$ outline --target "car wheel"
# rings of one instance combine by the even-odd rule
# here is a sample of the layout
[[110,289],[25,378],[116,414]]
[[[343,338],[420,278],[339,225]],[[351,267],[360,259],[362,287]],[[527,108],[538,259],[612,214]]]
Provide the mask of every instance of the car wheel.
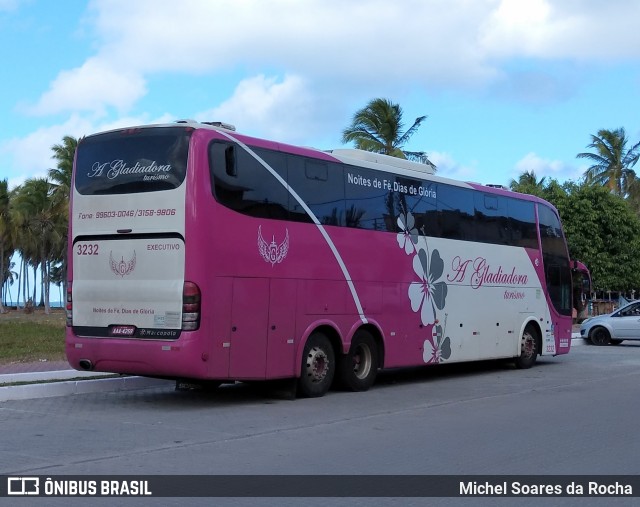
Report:
[[609,332],[605,328],[601,327],[597,327],[591,331],[590,336],[591,343],[594,345],[601,346],[607,345],[611,342],[611,338]]

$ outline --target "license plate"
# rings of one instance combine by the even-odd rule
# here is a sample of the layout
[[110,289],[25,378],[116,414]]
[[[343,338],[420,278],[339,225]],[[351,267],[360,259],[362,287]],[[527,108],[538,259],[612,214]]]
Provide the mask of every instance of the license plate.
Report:
[[126,325],[116,325],[110,327],[109,332],[110,336],[120,336],[129,337],[134,336],[136,330],[136,326]]

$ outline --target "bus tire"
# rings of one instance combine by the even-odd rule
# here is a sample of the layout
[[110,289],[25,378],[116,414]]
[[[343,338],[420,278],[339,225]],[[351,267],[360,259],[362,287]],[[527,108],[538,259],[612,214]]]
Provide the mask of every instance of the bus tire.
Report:
[[338,368],[339,368],[340,382],[341,386],[350,391],[366,391],[374,384],[377,374],[379,361],[378,352],[378,348],[374,338],[367,330],[360,330],[355,333],[348,353],[340,357]]
[[518,369],[527,369],[532,367],[536,363],[538,352],[538,346],[537,333],[532,326],[527,326],[524,331],[520,341],[520,355],[515,360],[515,364]]
[[335,354],[330,341],[325,335],[319,332],[315,332],[309,338],[304,348],[301,369],[301,374],[298,383],[298,389],[301,395],[308,397],[321,397],[328,391],[332,384],[336,369]]

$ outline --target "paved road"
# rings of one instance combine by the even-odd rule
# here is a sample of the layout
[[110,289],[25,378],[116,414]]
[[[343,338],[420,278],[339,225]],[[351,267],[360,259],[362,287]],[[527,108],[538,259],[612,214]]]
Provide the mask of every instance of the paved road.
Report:
[[[640,448],[635,427],[640,418],[640,343],[612,347],[577,347],[567,356],[541,360],[535,368],[523,371],[497,362],[386,373],[369,393],[331,393],[322,399],[300,399],[293,401],[267,395],[253,385],[225,386],[216,393],[176,392],[169,387],[110,393],[98,393],[0,403],[1,444],[0,473],[9,475],[118,474],[342,474],[640,474]],[[368,499],[332,500],[311,498],[278,500],[234,499],[219,500],[193,499],[126,499],[119,505],[565,505],[639,505],[638,499]],[[80,505],[82,499],[20,499],[20,505]],[[91,499],[91,505],[116,505],[112,499]]]

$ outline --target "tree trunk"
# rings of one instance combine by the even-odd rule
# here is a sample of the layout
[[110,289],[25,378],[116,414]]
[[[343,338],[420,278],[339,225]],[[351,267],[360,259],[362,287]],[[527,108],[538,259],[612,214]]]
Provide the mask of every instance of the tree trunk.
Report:
[[34,274],[34,284],[32,301],[34,305],[36,304],[37,296],[37,285],[38,287],[37,280],[37,266],[38,266],[37,262],[34,262],[33,270]]
[[42,266],[42,274],[44,287],[43,288],[44,298],[44,302],[45,314],[50,314],[50,278],[49,273],[50,267],[48,262],[43,257]]
[[20,298],[21,292],[21,285],[23,281],[22,278],[22,266],[24,261],[21,255],[21,262],[19,270],[20,276],[19,274],[18,281],[18,290],[16,302],[16,306],[19,307]]
[[27,301],[30,299],[29,292],[30,294],[29,276],[28,271],[28,263],[24,261],[23,268],[24,271],[23,276],[23,281],[24,285],[23,290],[23,301],[24,305],[22,306],[26,306]]
[[5,291],[5,270],[4,249],[4,245],[0,245],[0,314],[5,313],[4,303]]

